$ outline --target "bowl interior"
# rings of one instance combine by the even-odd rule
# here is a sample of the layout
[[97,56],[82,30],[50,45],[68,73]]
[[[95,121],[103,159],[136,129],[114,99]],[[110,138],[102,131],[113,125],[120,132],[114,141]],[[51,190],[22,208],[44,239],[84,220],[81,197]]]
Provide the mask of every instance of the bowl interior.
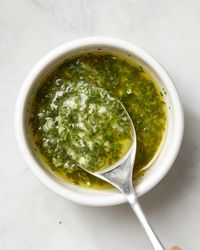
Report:
[[147,71],[157,83],[162,92],[166,93],[164,96],[167,111],[166,132],[159,149],[157,153],[150,163],[151,167],[139,181],[135,185],[136,192],[138,197],[148,191],[160,181],[167,172],[170,167],[170,163],[166,161],[166,156],[169,152],[170,142],[176,128],[174,126],[175,108],[174,110],[175,104],[172,95],[172,91],[175,91],[167,83],[166,79],[163,78],[159,71],[160,70],[164,72],[162,68],[150,57],[145,53],[137,49],[127,48],[127,44],[123,46],[119,46],[111,44],[96,43],[96,44],[79,45],[70,47],[65,46],[53,51],[40,62],[32,73],[32,81],[27,88],[27,93],[23,112],[24,130],[26,145],[33,159],[32,165],[34,165],[32,169],[40,179],[43,182],[54,191],[64,197],[83,204],[99,206],[112,205],[121,203],[125,201],[124,197],[115,189],[103,190],[97,190],[87,189],[67,183],[53,174],[53,173],[43,166],[43,164],[38,156],[34,151],[34,147],[28,135],[27,130],[28,115],[29,113],[31,103],[40,84],[41,80],[45,77],[65,60],[71,57],[88,52],[94,52],[98,53],[107,52],[122,56],[134,61],[143,67],[145,71]]

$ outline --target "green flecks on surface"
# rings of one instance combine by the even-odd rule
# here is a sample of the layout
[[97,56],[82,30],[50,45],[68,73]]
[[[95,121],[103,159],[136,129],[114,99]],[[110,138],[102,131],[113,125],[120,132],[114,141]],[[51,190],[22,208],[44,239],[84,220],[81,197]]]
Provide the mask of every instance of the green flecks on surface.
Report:
[[[135,181],[144,174],[144,169],[147,163],[153,158],[159,147],[164,133],[166,121],[166,116],[165,105],[162,93],[148,73],[144,71],[142,67],[132,63],[120,57],[109,54],[96,54],[86,53],[75,58],[68,59],[45,79],[43,81],[40,88],[37,93],[32,108],[30,122],[32,137],[42,157],[56,174],[68,181],[75,184],[84,186],[88,188],[105,188],[109,186],[104,182],[92,176],[80,168],[80,164],[88,164],[91,168],[96,169],[96,166],[106,166],[118,160],[122,151],[122,145],[128,145],[127,135],[130,131],[128,127],[128,123],[122,120],[123,114],[123,110],[119,104],[116,108],[117,100],[121,101],[126,108],[135,126],[137,138],[137,150],[133,176]],[[111,127],[118,131],[117,138],[113,138]],[[108,95],[104,99],[98,95],[105,93]],[[119,133],[119,128],[125,128]],[[120,138],[122,143],[116,143]],[[101,122],[106,119],[107,122]]]

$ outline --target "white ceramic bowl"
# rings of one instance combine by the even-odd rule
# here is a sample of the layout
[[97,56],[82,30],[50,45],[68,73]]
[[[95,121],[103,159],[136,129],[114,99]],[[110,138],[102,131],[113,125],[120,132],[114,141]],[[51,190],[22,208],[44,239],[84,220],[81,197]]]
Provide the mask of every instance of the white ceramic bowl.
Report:
[[15,116],[15,128],[17,140],[23,157],[28,165],[37,177],[50,189],[59,195],[78,203],[93,206],[109,206],[123,203],[126,201],[122,194],[115,190],[91,190],[82,188],[65,182],[57,178],[49,171],[45,169],[34,154],[27,139],[27,132],[25,128],[26,113],[31,95],[33,95],[38,86],[39,79],[50,72],[54,68],[68,58],[72,56],[77,55],[85,51],[93,51],[100,50],[122,55],[137,62],[147,71],[148,71],[157,82],[161,89],[163,88],[166,92],[165,99],[167,106],[167,125],[166,134],[158,153],[151,163],[151,168],[147,171],[145,175],[136,185],[136,194],[140,196],[152,189],[167,173],[171,167],[179,151],[183,135],[184,125],[183,112],[177,92],[170,77],[160,64],[151,56],[139,48],[132,44],[116,39],[104,37],[89,37],[67,43],[53,50],[38,62],[28,75],[22,86],[17,100]]

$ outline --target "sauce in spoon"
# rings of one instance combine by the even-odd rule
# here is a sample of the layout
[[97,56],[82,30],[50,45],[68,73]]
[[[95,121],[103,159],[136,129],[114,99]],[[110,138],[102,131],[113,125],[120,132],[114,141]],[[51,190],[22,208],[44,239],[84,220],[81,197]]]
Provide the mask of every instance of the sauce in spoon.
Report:
[[68,91],[68,95],[60,108],[58,119],[58,129],[60,137],[63,143],[60,143],[60,147],[66,148],[66,140],[67,142],[67,151],[68,161],[65,162],[66,165],[74,164],[87,170],[93,172],[99,171],[112,165],[123,157],[127,152],[131,146],[132,142],[132,127],[129,116],[120,101],[107,91],[103,89],[87,83],[78,83],[70,87]]

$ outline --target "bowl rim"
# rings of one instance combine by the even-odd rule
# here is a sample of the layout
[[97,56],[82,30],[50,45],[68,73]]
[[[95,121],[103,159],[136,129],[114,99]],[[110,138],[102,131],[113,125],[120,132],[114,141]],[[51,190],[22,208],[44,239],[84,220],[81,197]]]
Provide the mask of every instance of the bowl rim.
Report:
[[97,37],[88,37],[82,38],[68,42],[58,47],[51,51],[38,62],[32,69],[27,76],[22,85],[18,95],[15,110],[15,134],[20,151],[26,163],[42,183],[46,185],[49,189],[61,196],[77,203],[85,205],[96,206],[108,206],[120,204],[126,202],[125,197],[120,193],[96,196],[87,195],[70,190],[62,186],[42,170],[42,167],[36,162],[28,145],[25,134],[26,132],[24,126],[24,112],[27,96],[31,87],[39,73],[55,59],[75,49],[86,46],[108,46],[126,50],[131,52],[152,67],[162,80],[167,86],[169,95],[173,101],[174,105],[173,107],[176,121],[174,130],[176,131],[168,154],[165,162],[159,175],[151,179],[144,185],[136,187],[136,195],[140,196],[149,191],[159,183],[168,172],[172,166],[180,149],[182,141],[184,128],[184,116],[182,106],[176,89],[171,79],[165,69],[149,54],[142,49],[131,43],[115,38],[99,36]]

